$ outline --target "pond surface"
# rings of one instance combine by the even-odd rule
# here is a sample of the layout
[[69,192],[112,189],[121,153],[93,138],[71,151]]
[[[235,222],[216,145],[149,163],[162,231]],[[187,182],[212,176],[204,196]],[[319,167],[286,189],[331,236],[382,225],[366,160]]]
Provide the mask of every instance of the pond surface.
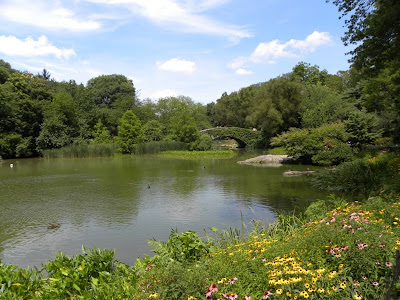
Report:
[[[232,227],[241,228],[241,216],[250,229],[251,219],[261,219],[264,224],[275,221],[277,209],[286,211],[305,206],[315,199],[324,198],[323,194],[309,186],[307,177],[282,177],[284,170],[305,170],[305,166],[258,167],[239,164],[235,162],[245,159],[239,155],[228,159],[189,159],[146,156],[88,159],[28,159],[3,161],[0,165],[0,259],[3,264],[16,264],[21,267],[38,266],[47,260],[51,260],[57,252],[61,251],[69,255],[81,253],[81,246],[116,249],[116,257],[124,263],[133,264],[137,257],[151,253],[147,245],[148,239],[167,240],[171,230],[176,228],[180,231],[193,230],[203,236],[203,229]],[[60,228],[48,230],[48,225],[60,223]]]

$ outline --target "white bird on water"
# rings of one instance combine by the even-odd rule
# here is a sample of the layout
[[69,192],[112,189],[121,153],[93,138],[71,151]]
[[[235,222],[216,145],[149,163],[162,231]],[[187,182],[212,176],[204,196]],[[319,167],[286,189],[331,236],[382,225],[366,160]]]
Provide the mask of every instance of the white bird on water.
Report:
[[10,167],[11,168],[15,167],[14,166],[11,162]]

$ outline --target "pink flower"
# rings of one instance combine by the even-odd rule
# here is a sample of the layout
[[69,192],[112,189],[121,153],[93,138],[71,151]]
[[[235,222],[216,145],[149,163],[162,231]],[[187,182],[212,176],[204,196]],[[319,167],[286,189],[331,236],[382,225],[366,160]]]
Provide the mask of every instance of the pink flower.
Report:
[[271,295],[273,294],[269,291],[264,291],[262,298],[262,299],[266,299],[269,298],[270,294]]
[[379,284],[379,283],[375,281],[376,282],[371,283],[375,286],[378,286]]
[[207,292],[206,293],[206,299],[213,299],[211,295],[213,294],[211,293],[214,293],[218,291],[218,289],[217,284],[213,283],[212,283],[210,287],[209,287]]
[[384,264],[388,267],[392,267],[392,263],[388,262],[387,262]]
[[223,295],[226,299],[230,299],[232,300],[237,298],[239,296],[235,293],[233,293],[231,294],[228,293]]
[[362,279],[365,280],[368,278],[366,276],[362,276]]
[[383,244],[382,242],[379,246],[379,247],[384,248],[385,246],[384,242]]
[[251,296],[249,295],[247,295],[243,298],[245,298],[245,300],[251,300]]
[[234,284],[236,280],[237,282],[238,279],[236,277],[234,278],[232,278],[228,280],[229,284]]

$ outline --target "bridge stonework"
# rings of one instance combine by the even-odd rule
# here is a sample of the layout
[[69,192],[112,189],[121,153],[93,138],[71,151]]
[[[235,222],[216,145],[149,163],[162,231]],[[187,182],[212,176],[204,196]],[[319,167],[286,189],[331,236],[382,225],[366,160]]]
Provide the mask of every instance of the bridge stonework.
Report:
[[212,139],[224,138],[225,137],[233,139],[239,143],[239,147],[243,148],[247,146],[254,146],[261,141],[262,137],[261,132],[257,131],[254,131],[250,129],[235,127],[218,127],[214,128],[206,129],[199,131],[204,134],[208,134]]

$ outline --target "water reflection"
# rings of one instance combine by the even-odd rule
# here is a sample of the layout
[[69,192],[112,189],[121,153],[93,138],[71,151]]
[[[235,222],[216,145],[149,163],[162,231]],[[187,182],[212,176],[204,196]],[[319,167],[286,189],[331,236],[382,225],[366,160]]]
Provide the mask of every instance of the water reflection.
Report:
[[[141,156],[137,157],[97,159],[67,159],[53,160],[33,159],[9,161],[15,166],[11,169],[8,164],[0,164],[0,258],[3,263],[13,263],[21,266],[36,265],[53,258],[56,252],[62,251],[68,254],[80,253],[81,246],[117,249],[117,258],[130,264],[140,255],[149,251],[146,241],[152,238],[166,240],[172,229],[185,230],[194,230],[201,233],[203,228],[217,227],[222,228],[231,226],[240,228],[242,215],[246,223],[255,217],[269,223],[274,220],[276,209],[287,210],[323,195],[308,186],[304,177],[283,178],[282,172],[290,168],[302,168],[290,166],[264,168],[235,164],[242,158],[226,159],[188,160]],[[62,224],[58,229],[47,230],[48,224]]]

